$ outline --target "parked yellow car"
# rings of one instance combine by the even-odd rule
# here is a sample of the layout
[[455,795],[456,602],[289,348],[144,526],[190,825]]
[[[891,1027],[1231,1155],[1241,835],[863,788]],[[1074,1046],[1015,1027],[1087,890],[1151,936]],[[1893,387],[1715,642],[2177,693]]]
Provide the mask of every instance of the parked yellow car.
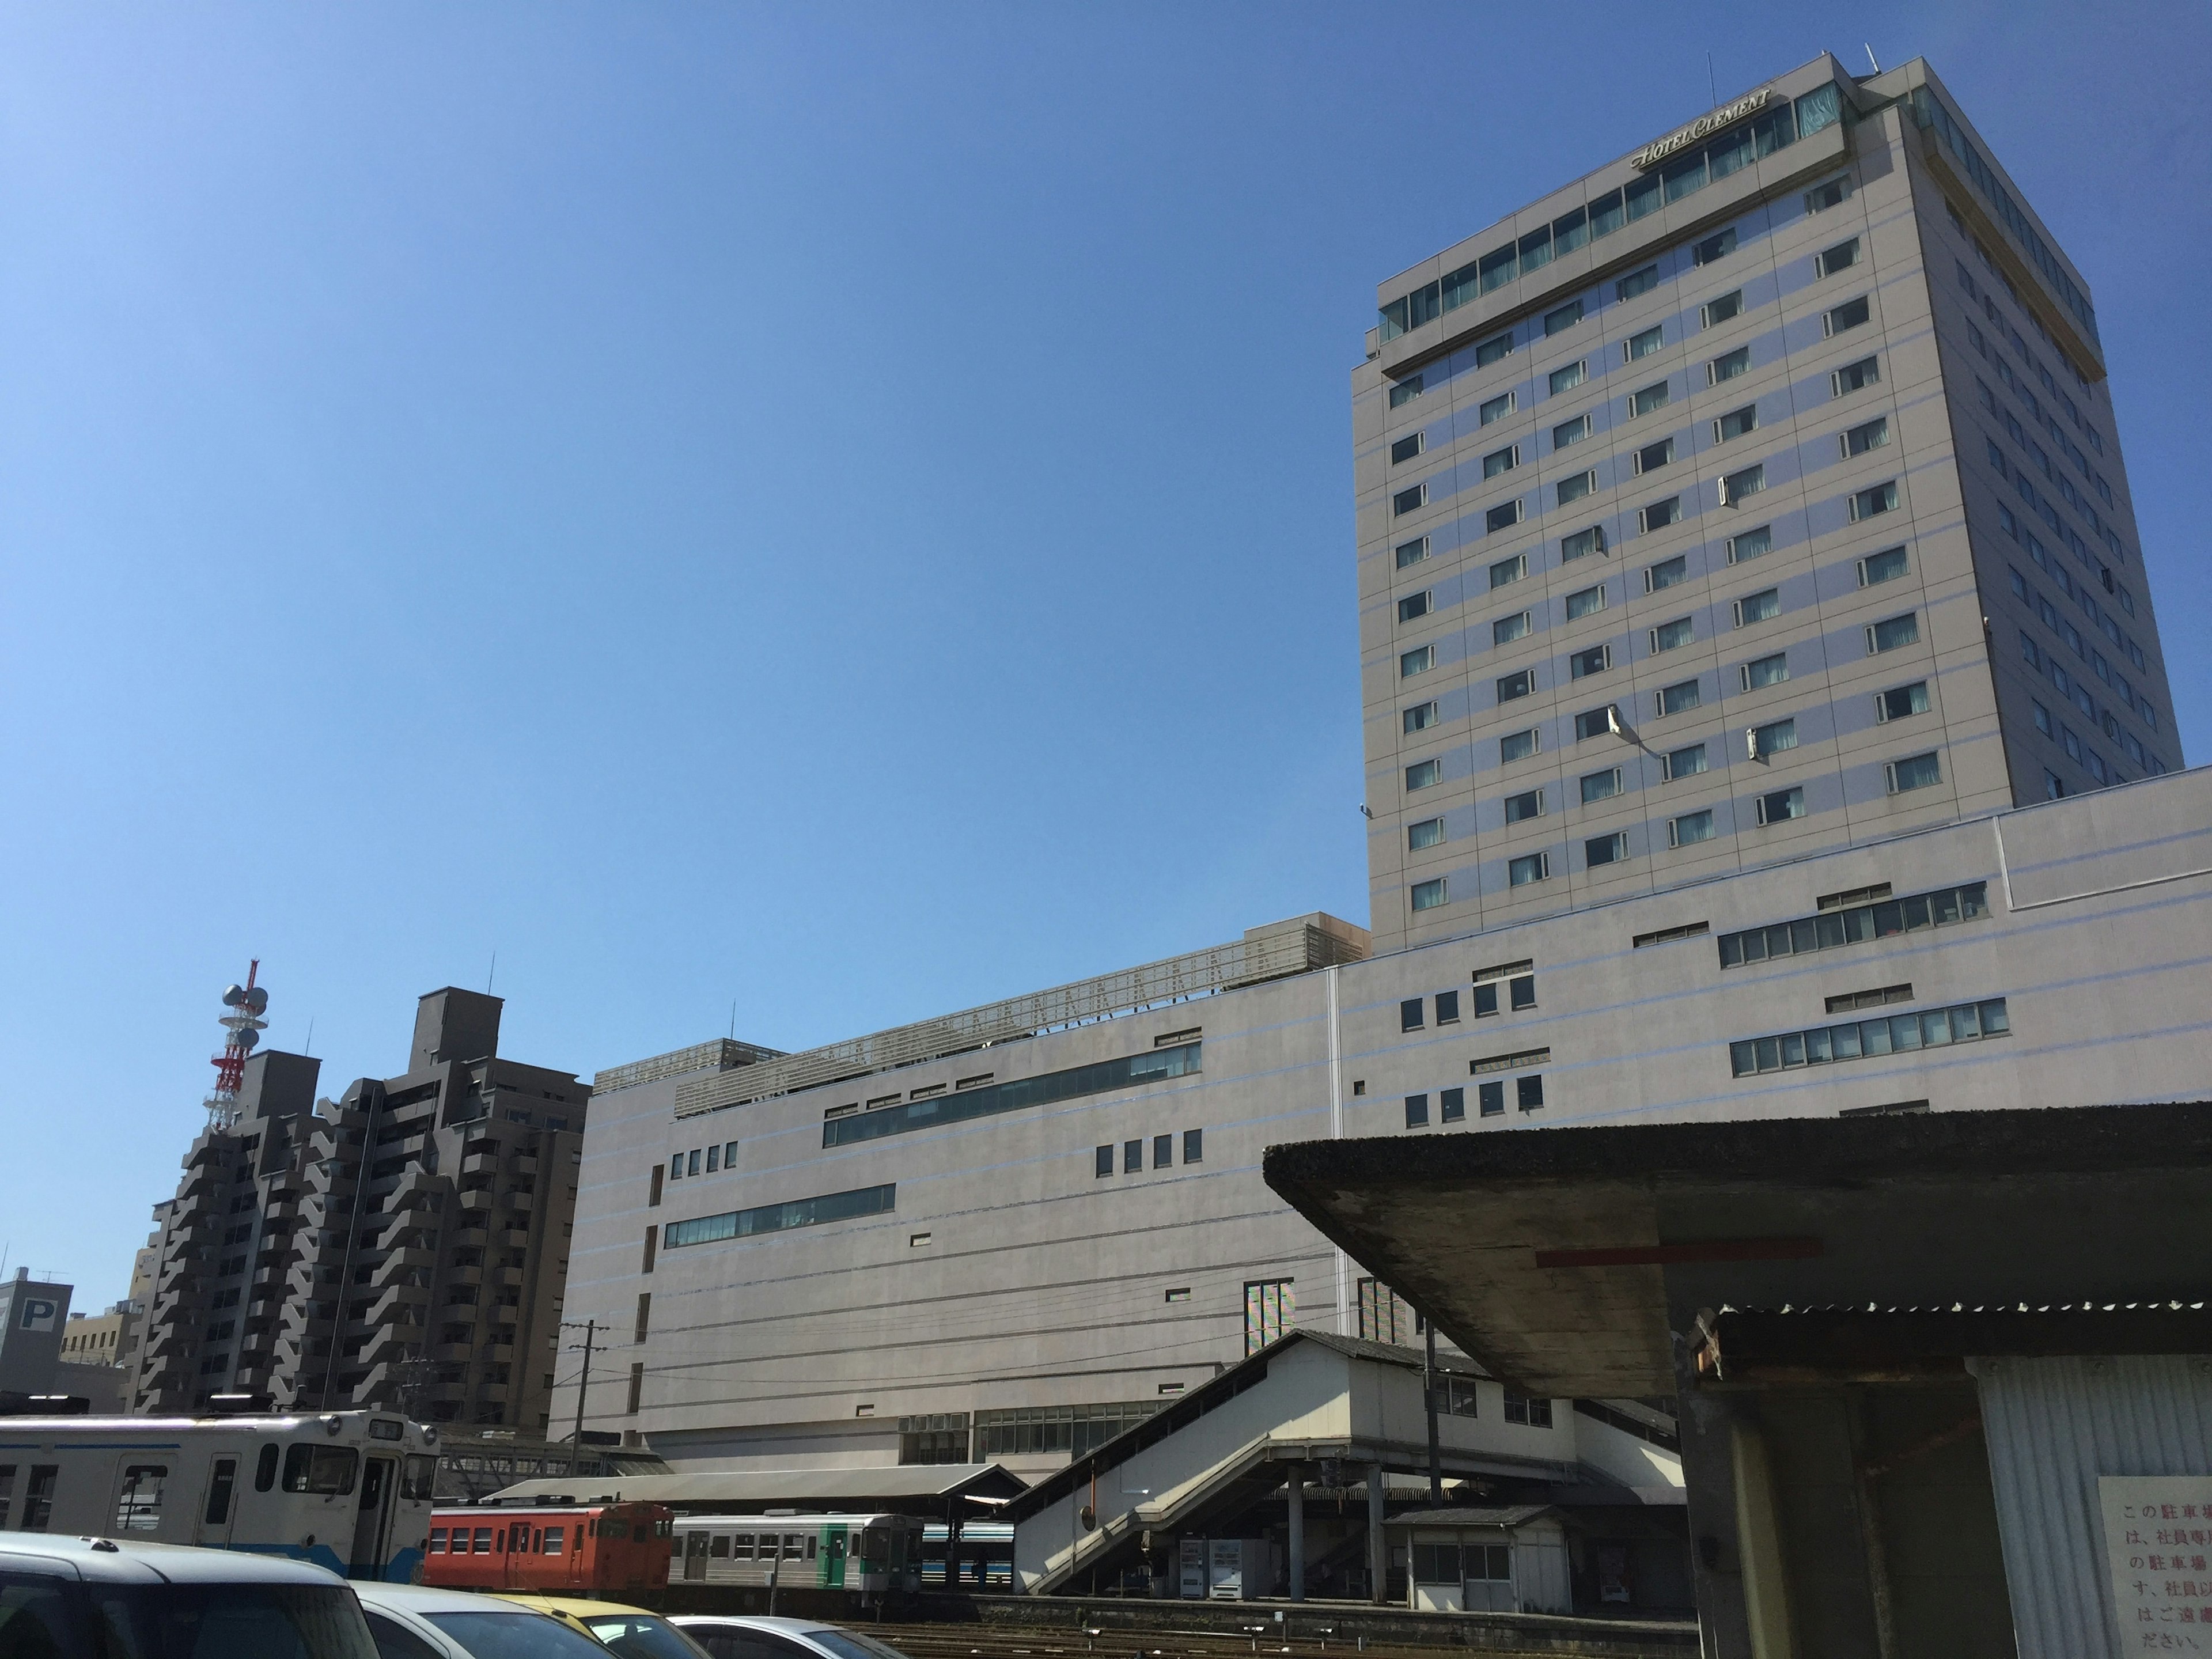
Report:
[[493,1599],[508,1601],[554,1618],[569,1628],[583,1633],[623,1659],[708,1659],[704,1650],[663,1617],[643,1609],[599,1600],[526,1594],[501,1594]]

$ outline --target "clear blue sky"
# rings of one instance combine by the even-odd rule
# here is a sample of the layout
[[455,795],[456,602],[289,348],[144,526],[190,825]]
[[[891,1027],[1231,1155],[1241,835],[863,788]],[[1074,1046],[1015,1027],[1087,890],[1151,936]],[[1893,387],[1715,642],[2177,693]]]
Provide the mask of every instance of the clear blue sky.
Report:
[[325,1091],[401,1067],[417,993],[497,973],[511,1056],[584,1073],[726,1032],[793,1048],[1198,946],[1317,907],[1364,921],[1346,386],[1380,278],[1707,107],[1707,52],[1724,99],[1817,52],[1931,58],[2093,283],[2191,755],[2212,717],[2212,680],[2185,642],[2212,623],[2203,528],[2212,250],[2212,10],[2162,6],[1814,7],[1162,5],[15,6],[0,13],[0,1007],[6,1038],[0,1243],[110,1299],[201,1118],[220,988],[261,957],[276,1045],[326,1056]]

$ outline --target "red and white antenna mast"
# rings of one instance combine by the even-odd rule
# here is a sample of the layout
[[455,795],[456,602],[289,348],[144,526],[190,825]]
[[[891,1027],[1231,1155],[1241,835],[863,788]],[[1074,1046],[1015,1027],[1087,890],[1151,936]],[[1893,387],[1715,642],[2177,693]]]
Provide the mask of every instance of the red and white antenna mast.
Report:
[[229,985],[221,998],[228,1012],[218,1020],[228,1033],[222,1053],[211,1058],[217,1073],[216,1086],[206,1099],[210,1129],[228,1129],[238,1121],[237,1096],[248,1056],[268,1024],[262,1017],[268,1001],[266,989],[257,987],[258,959],[252,960],[245,985]]

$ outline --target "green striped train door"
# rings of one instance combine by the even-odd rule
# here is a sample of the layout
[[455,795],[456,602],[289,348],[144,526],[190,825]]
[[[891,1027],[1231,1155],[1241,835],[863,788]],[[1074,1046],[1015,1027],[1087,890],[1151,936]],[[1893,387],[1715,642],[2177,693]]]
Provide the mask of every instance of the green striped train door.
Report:
[[848,1528],[843,1524],[832,1523],[824,1527],[820,1560],[820,1584],[828,1588],[843,1588],[846,1583]]

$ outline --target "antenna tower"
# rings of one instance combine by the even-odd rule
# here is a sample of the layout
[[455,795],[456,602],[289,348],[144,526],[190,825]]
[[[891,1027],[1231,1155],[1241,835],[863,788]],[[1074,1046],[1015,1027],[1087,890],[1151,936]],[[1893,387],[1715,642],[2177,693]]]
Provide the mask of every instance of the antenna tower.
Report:
[[218,1021],[228,1031],[222,1053],[211,1058],[217,1073],[216,1085],[204,1102],[209,1114],[208,1126],[210,1130],[229,1129],[238,1121],[237,1096],[246,1061],[267,1022],[262,1017],[269,1001],[266,990],[256,985],[258,959],[252,960],[245,985],[231,984],[221,998],[228,1011]]

